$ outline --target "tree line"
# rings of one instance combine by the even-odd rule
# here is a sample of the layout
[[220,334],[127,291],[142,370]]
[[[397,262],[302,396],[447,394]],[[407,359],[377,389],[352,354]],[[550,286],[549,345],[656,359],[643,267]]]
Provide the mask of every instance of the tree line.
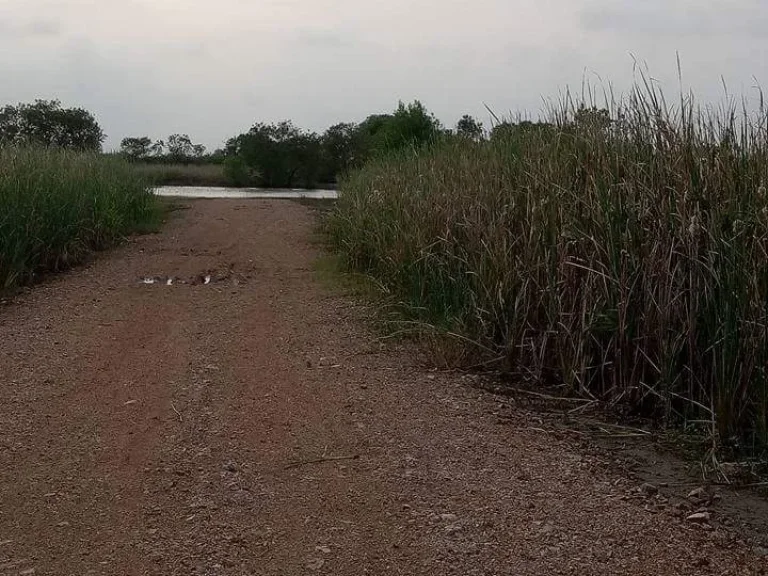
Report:
[[[202,146],[194,145],[186,135],[173,135],[165,142],[153,142],[147,137],[126,137],[121,144],[121,153],[133,161],[184,163],[222,163],[229,183],[240,186],[289,187],[313,187],[320,184],[334,183],[339,175],[362,165],[372,157],[409,147],[418,147],[452,133],[444,128],[437,118],[419,101],[408,104],[400,103],[392,113],[371,115],[360,123],[337,123],[320,134],[299,127],[289,120],[273,123],[257,122],[247,131],[227,140],[223,148],[207,154]],[[483,134],[482,124],[466,115],[458,124],[455,133],[474,138],[481,138]]]
[[[486,130],[481,122],[469,115],[461,116],[454,129],[447,129],[419,100],[408,104],[402,102],[390,113],[370,115],[360,123],[336,123],[321,134],[298,127],[289,120],[273,123],[257,122],[247,131],[228,139],[222,148],[209,153],[204,146],[196,143],[186,134],[172,134],[164,140],[154,141],[147,136],[130,136],[121,141],[119,153],[131,162],[165,164],[221,164],[229,183],[236,186],[305,187],[334,183],[339,175],[363,165],[372,158],[410,148],[417,148],[440,139],[453,137],[477,141],[507,137],[526,130],[549,130],[555,128],[551,123],[526,121],[514,122],[496,120],[491,130]],[[38,100],[30,104],[8,105],[0,109],[0,145],[25,143],[95,152],[100,152],[105,136],[94,115],[80,108],[65,108],[57,101]],[[605,125],[611,124],[606,110],[579,110],[573,121]]]
[[[128,136],[121,141],[119,153],[131,162],[165,164],[222,164],[228,179],[234,185],[246,186],[291,187],[311,186],[335,182],[338,175],[363,164],[372,157],[408,147],[417,147],[452,133],[474,139],[482,138],[484,133],[481,123],[468,116],[462,118],[454,131],[445,129],[436,117],[419,101],[408,104],[400,103],[392,113],[371,115],[360,123],[336,123],[321,134],[298,127],[290,120],[273,123],[258,122],[245,132],[228,139],[222,148],[211,152],[185,134],[173,134],[162,140],[153,140],[147,136]],[[101,151],[105,135],[92,113],[80,108],[64,108],[58,100],[38,100],[29,104],[8,105],[0,110],[0,145],[30,144],[94,152]]]

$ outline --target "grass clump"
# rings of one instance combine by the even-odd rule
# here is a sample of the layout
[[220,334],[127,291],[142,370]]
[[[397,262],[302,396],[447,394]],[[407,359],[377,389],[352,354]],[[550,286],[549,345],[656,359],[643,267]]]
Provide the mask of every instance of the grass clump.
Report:
[[566,100],[547,123],[506,128],[484,143],[454,138],[430,148],[377,160],[345,178],[336,209],[327,222],[330,236],[350,267],[368,273],[406,302],[413,315],[471,342],[487,357],[536,380],[560,383],[580,394],[625,404],[664,423],[701,427],[711,433],[712,447],[758,453],[768,445],[768,128],[765,109],[756,114],[738,113],[732,105],[717,111],[699,109],[689,97],[670,107],[655,88],[641,84],[622,102],[613,102],[605,113]]
[[33,281],[37,273],[60,270],[79,262],[92,251],[105,248],[131,233],[151,230],[159,224],[160,212],[156,199],[140,176],[125,161],[95,154],[40,148],[9,148],[0,149],[0,289],[6,289]]

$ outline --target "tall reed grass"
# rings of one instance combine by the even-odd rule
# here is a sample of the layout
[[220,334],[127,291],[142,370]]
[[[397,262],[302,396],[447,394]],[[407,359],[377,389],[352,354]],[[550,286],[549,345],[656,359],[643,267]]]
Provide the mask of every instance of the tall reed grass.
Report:
[[488,357],[538,381],[556,382],[589,397],[624,403],[663,422],[703,427],[712,434],[713,448],[729,447],[755,453],[768,446],[768,193],[768,128],[765,108],[753,115],[730,105],[716,111],[699,109],[688,96],[671,107],[655,87],[641,83],[625,100],[609,103],[610,118],[584,112],[569,98],[551,114],[551,126],[512,130],[484,144],[452,140],[424,150],[374,162],[343,180],[337,208],[328,221],[329,234],[351,267],[368,273],[404,300],[418,319],[438,325],[476,344]]
[[98,155],[37,148],[0,148],[0,290],[32,281],[37,273],[60,270],[80,261],[92,251],[107,247],[127,234],[151,229],[159,223],[159,212],[156,200],[143,179],[123,160]]

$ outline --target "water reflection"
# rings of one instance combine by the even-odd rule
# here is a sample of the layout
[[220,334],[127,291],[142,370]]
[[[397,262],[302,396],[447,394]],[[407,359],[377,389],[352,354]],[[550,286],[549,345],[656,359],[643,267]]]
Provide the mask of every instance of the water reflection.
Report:
[[266,189],[246,188],[200,187],[161,186],[154,189],[155,194],[166,197],[200,198],[271,199],[299,199],[303,198],[314,199],[334,199],[338,197],[337,191],[333,190]]

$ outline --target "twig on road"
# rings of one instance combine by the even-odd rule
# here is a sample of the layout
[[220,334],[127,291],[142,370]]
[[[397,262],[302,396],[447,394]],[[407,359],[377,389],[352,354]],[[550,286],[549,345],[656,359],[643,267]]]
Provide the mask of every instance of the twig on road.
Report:
[[346,456],[331,457],[327,457],[310,460],[301,461],[293,462],[285,466],[285,469],[290,469],[298,467],[305,465],[315,464],[334,461],[338,461],[355,460],[360,458],[359,453],[354,455]]

